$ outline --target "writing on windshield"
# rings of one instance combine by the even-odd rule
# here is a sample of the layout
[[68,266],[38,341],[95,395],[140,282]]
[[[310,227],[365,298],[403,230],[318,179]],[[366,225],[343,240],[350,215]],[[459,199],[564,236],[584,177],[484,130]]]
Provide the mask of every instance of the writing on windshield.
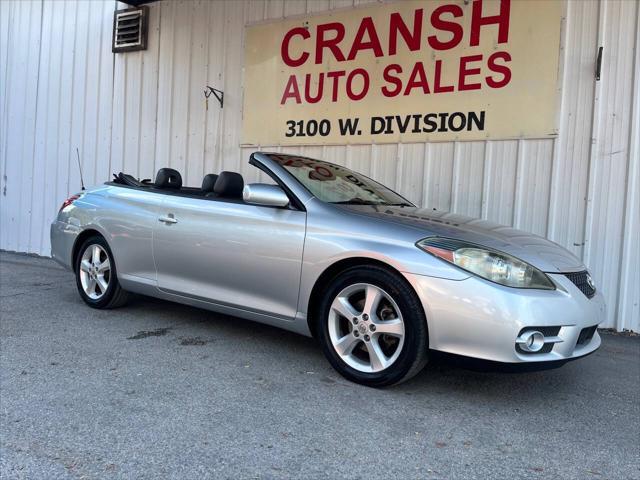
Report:
[[285,155],[271,155],[273,159],[277,161],[316,197],[325,202],[332,203],[355,204],[392,205],[410,205],[405,199],[386,187],[365,176],[344,167],[326,162],[307,158]]

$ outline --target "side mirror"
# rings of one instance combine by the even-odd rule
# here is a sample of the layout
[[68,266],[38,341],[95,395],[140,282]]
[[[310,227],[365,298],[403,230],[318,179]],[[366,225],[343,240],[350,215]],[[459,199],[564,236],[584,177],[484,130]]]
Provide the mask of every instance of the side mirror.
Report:
[[246,203],[256,205],[276,207],[285,207],[289,205],[289,199],[286,193],[278,186],[274,185],[254,183],[245,185],[243,191],[243,199]]

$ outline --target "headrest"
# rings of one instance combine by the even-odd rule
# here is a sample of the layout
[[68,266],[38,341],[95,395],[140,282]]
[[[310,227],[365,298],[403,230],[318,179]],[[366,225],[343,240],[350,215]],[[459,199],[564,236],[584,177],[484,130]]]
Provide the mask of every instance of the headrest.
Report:
[[182,186],[182,179],[180,174],[177,170],[170,168],[160,168],[157,173],[154,185],[159,188],[176,189],[180,189]]
[[216,181],[218,179],[218,175],[214,174],[206,174],[203,179],[201,190],[204,192],[213,192]]
[[229,197],[236,197],[241,198],[244,186],[244,182],[242,177],[239,173],[226,171],[220,173],[214,187],[214,192],[220,196]]

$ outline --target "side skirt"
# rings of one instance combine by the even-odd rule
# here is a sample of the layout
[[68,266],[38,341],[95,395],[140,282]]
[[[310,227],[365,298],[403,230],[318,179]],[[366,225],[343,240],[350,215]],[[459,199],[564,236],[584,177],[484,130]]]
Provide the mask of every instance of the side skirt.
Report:
[[155,281],[135,277],[135,279],[127,275],[119,276],[119,281],[124,289],[133,293],[149,296],[181,304],[187,305],[222,314],[241,318],[269,325],[306,336],[309,336],[306,320],[294,319],[287,319],[262,313],[221,304],[208,300],[195,298],[182,295],[178,293],[164,291],[158,288]]

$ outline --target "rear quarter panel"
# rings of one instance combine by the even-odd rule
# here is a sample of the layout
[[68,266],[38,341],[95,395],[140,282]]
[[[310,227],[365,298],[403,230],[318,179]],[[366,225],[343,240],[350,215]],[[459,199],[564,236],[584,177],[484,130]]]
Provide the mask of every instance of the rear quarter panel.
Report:
[[[151,192],[143,192],[129,188],[110,186],[104,186],[88,192],[59,215],[57,221],[63,224],[65,229],[76,232],[75,239],[80,233],[90,230],[95,230],[107,240],[115,259],[119,279],[155,284],[156,276],[152,245],[153,228],[159,215],[159,210],[163,195]],[[52,246],[55,241],[52,236]]]

